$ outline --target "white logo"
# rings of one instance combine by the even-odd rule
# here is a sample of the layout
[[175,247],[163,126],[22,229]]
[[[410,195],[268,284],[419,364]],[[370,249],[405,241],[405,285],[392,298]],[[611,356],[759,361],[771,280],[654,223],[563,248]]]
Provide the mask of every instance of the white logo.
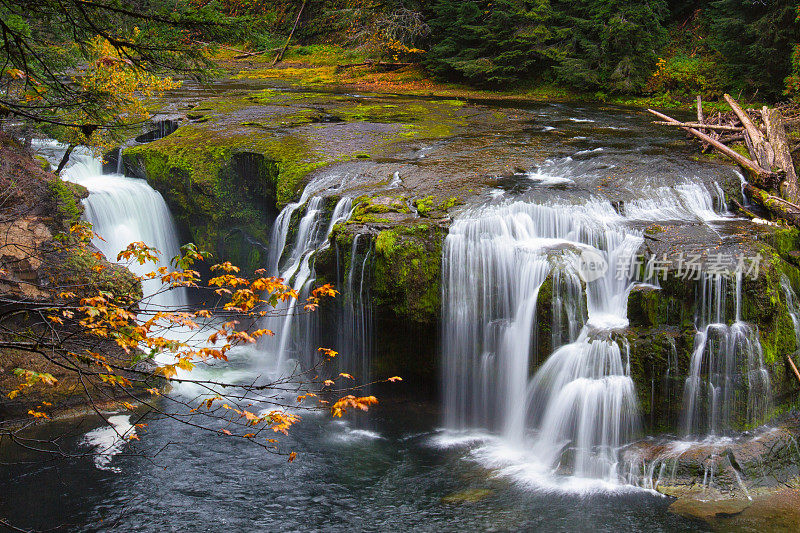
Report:
[[607,272],[609,267],[607,262],[601,253],[593,250],[584,250],[576,261],[576,268],[581,279],[587,283],[594,281],[604,276]]

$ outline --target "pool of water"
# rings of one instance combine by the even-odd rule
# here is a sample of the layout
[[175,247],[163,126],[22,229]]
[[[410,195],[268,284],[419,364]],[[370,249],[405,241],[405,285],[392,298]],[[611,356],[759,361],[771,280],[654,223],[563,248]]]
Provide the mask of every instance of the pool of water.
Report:
[[282,449],[299,452],[294,462],[244,441],[197,430],[170,420],[151,420],[139,440],[117,448],[107,462],[91,456],[92,446],[110,446],[87,421],[50,425],[39,438],[62,436],[62,450],[75,456],[33,462],[34,454],[4,453],[0,477],[11,481],[0,495],[0,515],[18,527],[66,531],[383,531],[704,531],[704,524],[679,517],[668,510],[672,499],[639,489],[562,491],[521,484],[483,463],[474,443],[455,444],[436,428],[439,415],[430,404],[388,399],[357,427],[347,420],[334,420],[325,414],[306,415],[282,442]]

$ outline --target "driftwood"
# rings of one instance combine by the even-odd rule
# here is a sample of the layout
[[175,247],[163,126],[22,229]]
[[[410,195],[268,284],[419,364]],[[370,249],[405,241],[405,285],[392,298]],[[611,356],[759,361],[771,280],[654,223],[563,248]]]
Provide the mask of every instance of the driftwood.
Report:
[[717,138],[718,141],[724,144],[736,141],[744,141],[744,137],[743,133],[739,133],[735,134],[732,134],[721,136]]
[[271,65],[274,66],[281,61],[288,47],[291,40],[296,29],[305,6],[308,0],[304,0],[299,10],[295,21],[291,31],[284,46],[276,56]]
[[655,124],[672,126],[683,127],[690,127],[698,129],[705,129],[718,131],[737,132],[743,131],[742,127],[708,124],[697,122],[678,122],[660,121],[656,121]]
[[774,161],[774,152],[771,147],[766,141],[762,133],[754,124],[748,115],[729,94],[725,94],[724,97],[726,101],[740,120],[745,130],[745,141],[750,152],[752,159],[757,162],[760,167],[764,169],[771,169]]
[[792,159],[787,136],[781,117],[780,112],[774,109],[771,110],[764,106],[761,111],[769,143],[773,151],[773,164],[782,170],[785,175],[784,181],[781,185],[781,194],[787,199],[794,203],[798,203],[800,196],[798,189],[797,176]]
[[712,146],[738,163],[747,170],[753,179],[760,184],[767,185],[771,183],[774,179],[774,175],[771,171],[766,170],[753,161],[732,150],[720,142],[695,128],[684,126],[678,121],[659,112],[651,109],[646,110],[656,116],[668,122],[673,123]]

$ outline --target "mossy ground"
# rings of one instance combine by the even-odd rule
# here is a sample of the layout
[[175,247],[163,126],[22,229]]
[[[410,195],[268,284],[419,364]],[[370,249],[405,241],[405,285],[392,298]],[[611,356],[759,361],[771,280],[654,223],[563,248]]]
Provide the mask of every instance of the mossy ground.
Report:
[[[539,102],[544,101],[568,101],[601,102],[618,105],[667,109],[692,109],[696,101],[683,95],[676,96],[668,92],[648,95],[625,95],[580,91],[546,83],[520,84],[507,90],[485,90],[457,83],[435,80],[421,65],[415,64],[397,69],[386,69],[378,65],[362,64],[368,61],[378,59],[361,50],[355,50],[336,45],[292,46],[281,63],[275,66],[271,65],[273,57],[261,56],[242,63],[221,58],[221,63],[239,79],[265,79],[305,87],[346,87],[369,91],[419,96]],[[706,101],[703,106],[706,112],[729,109],[724,101]]]

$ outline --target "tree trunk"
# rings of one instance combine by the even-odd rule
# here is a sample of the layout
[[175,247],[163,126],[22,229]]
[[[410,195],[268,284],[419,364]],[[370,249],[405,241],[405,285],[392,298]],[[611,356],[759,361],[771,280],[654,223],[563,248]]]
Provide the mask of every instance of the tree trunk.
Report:
[[704,118],[702,104],[702,100],[701,95],[697,95],[697,117],[699,125],[704,123]]
[[69,161],[71,154],[74,149],[75,145],[69,145],[62,158],[55,172],[56,175],[60,175],[61,172]]
[[790,354],[787,354],[786,356],[793,370],[796,377],[797,377],[798,381],[800,381],[800,372],[792,359]]
[[670,117],[652,109],[647,111],[664,120],[677,125],[686,131],[706,142],[741,165],[750,175],[753,181],[764,186],[764,188],[769,188],[774,179],[774,175],[769,171],[762,168],[756,163],[748,159],[716,140],[694,128],[684,126],[678,121]]
[[291,40],[296,29],[303,11],[306,4],[306,0],[304,0],[300,8],[292,29],[283,48],[276,56],[273,62],[272,61],[272,66],[276,65],[277,63],[281,61],[288,47]]
[[785,176],[780,188],[782,196],[793,203],[799,203],[800,197],[800,189],[798,186],[797,174],[793,163],[787,136],[780,113],[774,109],[771,110],[764,106],[761,111],[767,134],[767,137],[774,153],[774,164],[784,172]]
[[762,169],[771,169],[774,159],[774,154],[771,148],[764,138],[761,132],[753,123],[749,116],[730,95],[725,94],[724,98],[737,116],[745,129],[745,140],[751,155],[751,159],[756,162]]

